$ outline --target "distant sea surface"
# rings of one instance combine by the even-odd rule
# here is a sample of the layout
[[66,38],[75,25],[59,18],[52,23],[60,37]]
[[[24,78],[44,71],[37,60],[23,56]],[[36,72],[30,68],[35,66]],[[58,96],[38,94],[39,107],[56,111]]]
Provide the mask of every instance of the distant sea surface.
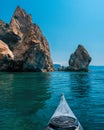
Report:
[[38,73],[10,73],[0,72],[0,130],[45,130],[45,126],[46,127],[48,122],[55,110],[59,102],[61,93],[62,94],[63,92],[65,96],[68,103],[72,110],[79,120],[85,130],[104,130],[104,67],[103,67],[94,66],[90,67],[90,72],[60,72]]

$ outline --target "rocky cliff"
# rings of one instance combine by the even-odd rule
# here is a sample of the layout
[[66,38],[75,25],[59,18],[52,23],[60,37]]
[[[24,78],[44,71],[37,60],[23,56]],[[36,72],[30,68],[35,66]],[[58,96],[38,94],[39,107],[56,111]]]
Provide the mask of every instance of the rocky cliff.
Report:
[[88,71],[88,66],[91,61],[91,58],[87,51],[82,45],[78,45],[78,46],[74,53],[72,54],[71,55],[69,61],[69,65],[68,70],[71,71]]
[[12,51],[14,58],[9,64],[9,62],[7,63],[9,72],[10,71],[53,71],[53,64],[50,55],[50,51],[48,43],[46,39],[43,35],[40,29],[36,24],[32,23],[32,20],[31,15],[26,14],[25,10],[22,9],[18,6],[16,9],[12,18],[9,25],[5,23],[2,21],[0,21],[0,39],[6,43]]

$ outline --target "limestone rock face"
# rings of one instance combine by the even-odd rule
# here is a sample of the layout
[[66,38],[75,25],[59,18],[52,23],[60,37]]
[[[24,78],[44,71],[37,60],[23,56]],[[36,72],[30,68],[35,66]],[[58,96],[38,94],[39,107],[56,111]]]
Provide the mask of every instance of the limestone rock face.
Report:
[[25,10],[22,9],[18,6],[15,11],[10,23],[10,28],[12,28],[13,32],[17,35],[21,37],[25,34],[30,30],[32,29],[32,20],[30,15],[26,14]]
[[15,34],[9,26],[9,25],[4,22],[0,20],[0,39],[7,44],[8,44],[9,47],[12,51],[16,43],[17,44],[19,42],[20,38],[19,36]]
[[14,60],[12,62],[11,66],[9,66],[9,70],[12,71],[53,71],[53,64],[51,59],[49,46],[47,41],[45,37],[43,35],[40,29],[36,24],[32,23],[32,20],[31,15],[26,14],[26,12],[22,9],[19,7],[17,7],[11,20],[9,25],[7,25],[3,22],[1,22],[1,24],[0,28],[5,29],[5,31],[0,32],[0,39],[6,43],[7,43],[9,47],[12,51],[14,56]]
[[11,61],[14,60],[14,56],[12,52],[9,48],[7,44],[6,44],[2,41],[0,39],[0,70],[4,71],[8,69],[8,65],[9,66]]
[[78,45],[78,46],[76,50],[73,54],[71,54],[69,61],[69,65],[68,70],[73,71],[88,71],[88,66],[91,61],[91,58],[87,51],[82,45]]

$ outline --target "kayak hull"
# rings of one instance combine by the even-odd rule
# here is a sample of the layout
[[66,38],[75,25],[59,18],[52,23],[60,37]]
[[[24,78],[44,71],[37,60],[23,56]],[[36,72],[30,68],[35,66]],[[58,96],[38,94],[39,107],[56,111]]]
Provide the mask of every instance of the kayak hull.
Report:
[[68,103],[67,103],[65,98],[63,94],[61,97],[61,98],[60,102],[56,110],[50,120],[46,129],[47,130],[83,130],[83,129],[80,123],[74,114],[71,109],[68,105]]

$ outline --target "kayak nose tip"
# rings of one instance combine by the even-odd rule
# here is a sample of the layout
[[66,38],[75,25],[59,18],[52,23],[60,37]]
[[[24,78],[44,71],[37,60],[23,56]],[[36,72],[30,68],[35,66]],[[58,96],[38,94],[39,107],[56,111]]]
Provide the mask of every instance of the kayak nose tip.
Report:
[[61,94],[61,99],[64,99],[64,93]]
[[64,93],[62,93],[61,96],[62,98],[64,95]]

